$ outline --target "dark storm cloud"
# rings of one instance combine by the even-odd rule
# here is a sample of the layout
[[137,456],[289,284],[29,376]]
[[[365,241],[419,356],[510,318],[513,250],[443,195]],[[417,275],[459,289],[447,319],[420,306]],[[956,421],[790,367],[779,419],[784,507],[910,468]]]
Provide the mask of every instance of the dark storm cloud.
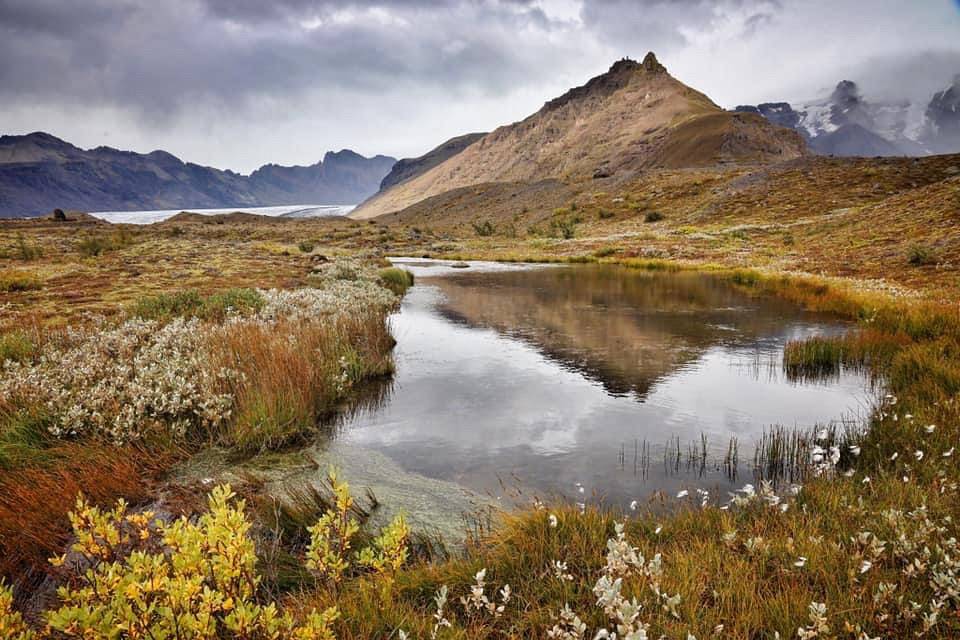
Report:
[[452,90],[468,87],[496,93],[508,89],[530,73],[544,51],[516,47],[516,32],[528,29],[547,33],[555,25],[528,1],[454,3],[426,0],[383,2],[324,2],[301,0],[270,2],[211,0],[174,0],[167,2],[107,2],[57,3],[46,0],[5,0],[0,7],[0,96],[127,104],[151,115],[165,114],[196,98],[211,98],[241,106],[245,99],[256,94],[293,96],[299,91],[318,88],[375,90],[387,84],[407,83],[445,87]]
[[[465,89],[497,94],[521,85],[542,72],[543,62],[576,53],[576,44],[550,38],[551,33],[570,26],[549,17],[533,0],[355,0],[351,1],[309,0],[168,0],[164,2],[129,0],[68,2],[49,0],[0,0],[0,98],[65,100],[126,106],[157,118],[199,99],[212,99],[240,108],[251,96],[276,95],[294,98],[299,91],[320,88],[375,91],[386,85],[435,86],[454,92]],[[725,8],[754,4],[762,8],[772,3],[743,0],[587,0],[580,11],[584,26],[610,43],[662,50],[684,44],[683,28],[701,27],[722,16]],[[758,10],[753,22],[767,15]]]
[[[537,0],[0,0],[0,133],[46,130],[81,143],[168,149],[213,164],[248,170],[267,160],[313,162],[325,149],[349,146],[371,153],[420,154],[449,136],[520,119],[556,95],[598,73],[624,55],[639,58],[652,49],[676,76],[726,105],[765,99],[808,98],[843,77],[862,78],[865,90],[882,86],[884,73],[893,92],[899,83],[924,78],[924,86],[952,77],[960,15],[945,3],[903,3],[898,0],[875,0],[870,9],[870,29],[864,29],[864,8],[858,0]],[[947,52],[932,63],[916,56],[938,49]],[[877,60],[887,54],[914,64],[893,65]]]

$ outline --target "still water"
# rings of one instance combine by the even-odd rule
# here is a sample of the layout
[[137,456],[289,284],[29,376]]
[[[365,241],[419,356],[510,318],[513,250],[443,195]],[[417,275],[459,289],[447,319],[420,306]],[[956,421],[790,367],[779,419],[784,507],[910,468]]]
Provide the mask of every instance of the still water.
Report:
[[[873,397],[864,378],[850,372],[826,381],[797,383],[787,379],[781,369],[783,346],[789,339],[846,330],[845,324],[776,299],[750,297],[712,276],[688,273],[646,273],[608,265],[528,266],[473,263],[464,270],[425,260],[396,260],[416,275],[416,283],[391,321],[396,344],[396,376],[379,403],[341,419],[336,437],[346,444],[379,451],[409,472],[449,481],[505,499],[519,488],[526,494],[623,505],[659,490],[674,492],[681,487],[727,488],[733,483],[721,466],[732,437],[737,439],[741,464],[749,461],[762,431],[775,425],[806,428],[865,415]],[[679,446],[685,458],[689,444],[700,448],[705,437],[709,454],[704,469],[664,462]]]

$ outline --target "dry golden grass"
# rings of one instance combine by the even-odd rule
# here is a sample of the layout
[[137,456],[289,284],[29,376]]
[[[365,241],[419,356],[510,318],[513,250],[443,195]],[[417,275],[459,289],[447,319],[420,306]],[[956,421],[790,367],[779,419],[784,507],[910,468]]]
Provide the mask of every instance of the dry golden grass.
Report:
[[387,328],[385,310],[344,318],[307,322],[296,320],[281,321],[272,325],[252,324],[240,325],[218,333],[213,338],[214,366],[237,370],[242,375],[228,384],[227,391],[236,398],[235,414],[221,439],[239,450],[255,450],[276,448],[308,437],[316,432],[319,418],[330,413],[351,394],[353,388],[373,378],[390,374],[393,370],[391,352],[394,342]]

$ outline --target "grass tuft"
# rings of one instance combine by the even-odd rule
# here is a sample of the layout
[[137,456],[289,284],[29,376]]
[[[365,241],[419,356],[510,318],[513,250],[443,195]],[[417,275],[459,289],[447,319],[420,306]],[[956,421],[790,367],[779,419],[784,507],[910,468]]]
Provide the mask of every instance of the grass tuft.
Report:
[[398,295],[403,295],[414,283],[414,276],[410,271],[396,267],[388,267],[381,270],[377,273],[382,284]]
[[16,330],[0,335],[0,364],[8,361],[23,362],[29,359],[34,353],[36,348],[33,342],[27,333],[21,330]]

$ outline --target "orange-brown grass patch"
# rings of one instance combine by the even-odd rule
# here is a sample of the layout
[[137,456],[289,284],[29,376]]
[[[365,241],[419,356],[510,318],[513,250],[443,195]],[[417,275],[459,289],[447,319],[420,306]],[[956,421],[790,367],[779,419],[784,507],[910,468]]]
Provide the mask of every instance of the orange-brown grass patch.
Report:
[[73,508],[78,495],[82,494],[93,503],[107,507],[120,497],[134,503],[148,499],[153,488],[152,479],[172,462],[177,454],[168,449],[159,450],[133,445],[118,447],[107,444],[63,442],[46,449],[43,462],[0,473],[0,575],[21,589],[35,585],[45,576],[49,557],[61,552],[68,540],[70,529],[67,513]]

